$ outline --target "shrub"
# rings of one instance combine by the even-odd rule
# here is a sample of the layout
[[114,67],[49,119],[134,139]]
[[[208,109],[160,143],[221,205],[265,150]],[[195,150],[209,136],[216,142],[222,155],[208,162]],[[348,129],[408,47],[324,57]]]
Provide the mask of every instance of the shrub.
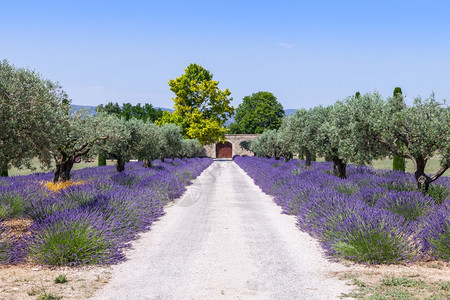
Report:
[[32,235],[28,241],[28,254],[34,261],[41,264],[56,265],[64,265],[99,264],[112,263],[122,259],[123,255],[119,250],[117,245],[114,241],[114,237],[106,225],[101,214],[97,211],[87,211],[78,209],[61,212],[57,212],[41,222],[37,222],[31,227]]
[[417,258],[418,254],[417,247],[412,239],[413,233],[410,227],[404,225],[404,219],[389,212],[372,208],[366,208],[358,212],[353,212],[341,221],[340,226],[332,226],[330,230],[333,231],[334,240],[326,241],[325,246],[331,253],[357,262],[373,264],[389,263],[396,263],[400,261],[411,261]]
[[428,192],[427,194],[434,199],[437,204],[441,204],[446,200],[450,199],[450,188],[440,184],[434,184],[429,186]]
[[437,259],[442,259],[445,261],[450,261],[450,206],[446,206],[448,207],[443,207],[432,214],[424,221],[423,227],[422,231],[420,235],[422,239],[423,251],[428,254]]
[[391,192],[386,194],[385,198],[379,200],[376,206],[379,208],[390,211],[405,218],[405,221],[418,221],[419,218],[429,213],[433,208],[433,199],[418,192]]

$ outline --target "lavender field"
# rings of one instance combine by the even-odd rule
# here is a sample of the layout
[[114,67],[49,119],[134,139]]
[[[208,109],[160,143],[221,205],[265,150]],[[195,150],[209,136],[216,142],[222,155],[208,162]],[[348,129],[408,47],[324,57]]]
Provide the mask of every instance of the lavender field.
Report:
[[237,157],[233,159],[254,181],[264,192],[273,196],[276,203],[282,207],[285,213],[297,215],[299,228],[317,239],[331,259],[343,258],[363,263],[376,264],[407,262],[432,259],[450,261],[450,178],[442,177],[431,186],[427,196],[418,191],[413,174],[396,171],[376,170],[370,167],[349,165],[347,169],[348,179],[341,179],[333,175],[332,163],[324,162],[314,162],[310,168],[306,168],[304,162],[296,160],[285,161],[256,157]]
[[17,235],[4,225],[0,226],[0,264],[13,264],[28,262],[46,265],[114,264],[125,259],[123,251],[140,232],[148,230],[153,222],[164,213],[164,206],[169,202],[181,196],[188,184],[213,162],[208,158],[192,158],[161,161],[154,161],[152,168],[142,168],[142,162],[131,162],[126,165],[126,171],[119,174],[114,166],[96,167],[73,171],[72,184],[61,188],[55,188],[47,183],[53,180],[53,173],[39,173],[31,175],[0,178],[0,225],[10,220],[26,220],[32,224],[27,234]]

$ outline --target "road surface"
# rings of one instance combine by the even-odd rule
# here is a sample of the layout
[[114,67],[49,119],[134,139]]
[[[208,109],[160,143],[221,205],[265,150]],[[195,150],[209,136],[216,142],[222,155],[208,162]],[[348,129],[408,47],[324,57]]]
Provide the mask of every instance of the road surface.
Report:
[[344,267],[326,260],[317,242],[295,226],[295,217],[281,214],[281,209],[253,183],[252,179],[232,161],[216,161],[194,181],[185,194],[166,209],[166,214],[153,224],[150,231],[142,234],[141,238],[133,243],[133,249],[127,252],[128,261],[112,267],[113,278],[105,287],[94,295],[94,299],[296,299],[337,299],[341,292],[348,292],[350,288],[335,276],[336,272],[343,271]]

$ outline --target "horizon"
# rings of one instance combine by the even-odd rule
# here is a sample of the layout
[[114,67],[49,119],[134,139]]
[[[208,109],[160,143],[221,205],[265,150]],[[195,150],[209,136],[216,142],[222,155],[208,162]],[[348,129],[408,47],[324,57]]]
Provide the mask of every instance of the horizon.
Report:
[[390,97],[395,87],[401,87],[408,104],[416,97],[428,98],[433,91],[437,100],[450,98],[447,72],[450,68],[450,40],[444,38],[449,33],[450,23],[446,13],[450,10],[450,3],[443,1],[422,2],[418,1],[378,1],[374,3],[324,1],[312,3],[304,1],[286,1],[277,4],[267,1],[229,1],[225,4],[206,1],[185,2],[176,0],[169,3],[134,1],[130,4],[117,1],[80,1],[72,3],[62,3],[50,0],[36,2],[5,0],[2,6],[6,13],[0,20],[0,32],[2,36],[0,47],[0,59],[6,59],[17,67],[27,67],[40,73],[43,77],[60,83],[75,105],[96,105],[109,103],[149,103],[156,107],[173,107],[173,93],[169,90],[168,81],[181,76],[189,63],[197,63],[211,72],[222,90],[228,88],[233,98],[232,105],[236,108],[245,96],[261,91],[270,91],[284,107],[290,109],[310,108],[319,105],[327,106],[354,94],[378,91],[385,98]]

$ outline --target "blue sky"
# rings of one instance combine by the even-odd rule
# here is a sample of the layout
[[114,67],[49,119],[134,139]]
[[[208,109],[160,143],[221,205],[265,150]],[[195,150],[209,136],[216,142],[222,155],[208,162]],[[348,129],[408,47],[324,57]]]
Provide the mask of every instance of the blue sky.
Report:
[[329,105],[358,91],[362,93],[377,91],[387,98],[398,85],[410,100],[417,96],[428,97],[433,90],[437,99],[450,99],[450,1],[211,1],[20,1],[0,0],[0,57],[19,67],[28,67],[37,71],[46,78],[59,82],[76,105],[96,105],[109,102],[149,103],[161,107],[173,107],[173,93],[169,90],[168,81],[181,75],[190,63],[196,63],[211,71],[222,89],[230,89],[235,107],[241,102],[243,97],[259,91],[271,91],[286,108],[307,108],[319,105]]

